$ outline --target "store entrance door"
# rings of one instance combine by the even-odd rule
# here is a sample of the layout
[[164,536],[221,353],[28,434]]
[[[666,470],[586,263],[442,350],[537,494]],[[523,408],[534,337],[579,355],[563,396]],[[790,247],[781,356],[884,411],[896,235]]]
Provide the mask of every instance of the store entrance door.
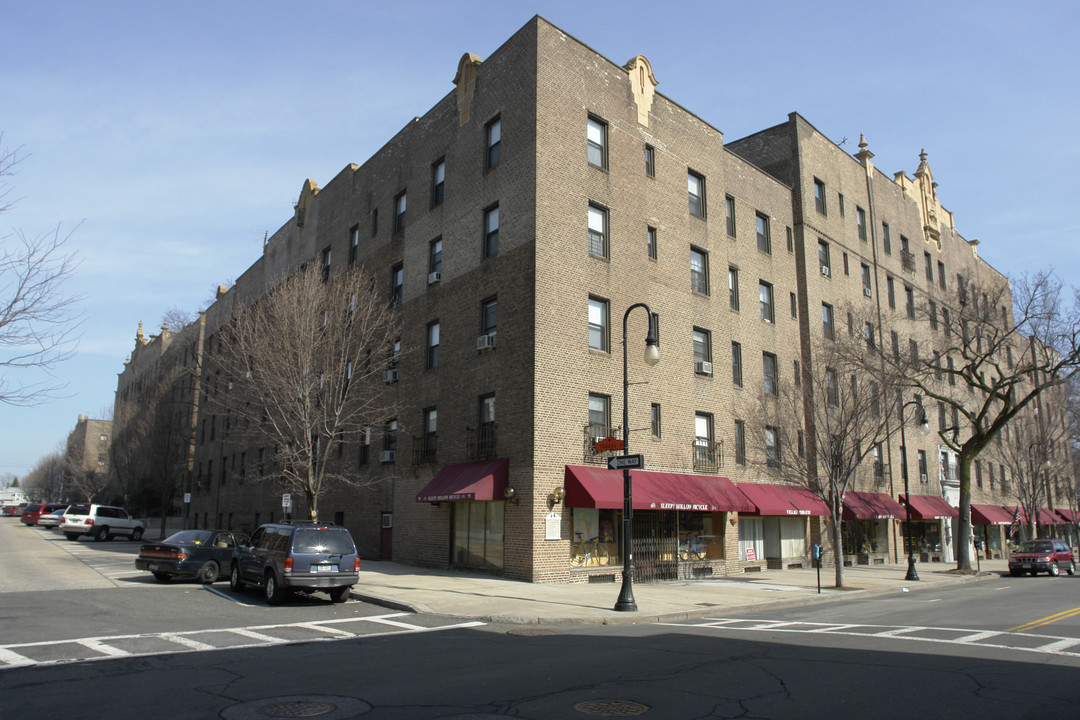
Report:
[[676,511],[635,510],[631,524],[631,550],[633,558],[634,579],[640,582],[652,582],[677,579],[678,575],[678,527]]

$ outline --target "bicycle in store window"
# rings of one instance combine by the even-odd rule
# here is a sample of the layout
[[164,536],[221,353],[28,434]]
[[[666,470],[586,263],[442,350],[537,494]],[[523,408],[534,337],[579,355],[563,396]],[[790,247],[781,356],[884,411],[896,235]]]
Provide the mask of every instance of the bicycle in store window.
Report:
[[705,560],[707,552],[705,543],[701,541],[696,532],[688,532],[685,537],[684,542],[679,545],[679,555],[681,559],[685,561],[692,560]]
[[582,540],[582,533],[576,532],[578,540],[572,545],[570,563],[572,567],[576,568],[594,565],[604,566],[608,565],[610,558],[607,548],[600,543],[600,535],[586,540]]

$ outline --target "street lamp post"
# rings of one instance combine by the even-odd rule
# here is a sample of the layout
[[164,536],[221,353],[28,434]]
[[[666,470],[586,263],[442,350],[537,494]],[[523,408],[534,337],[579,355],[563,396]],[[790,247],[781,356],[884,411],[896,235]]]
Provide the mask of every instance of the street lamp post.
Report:
[[[624,502],[622,554],[622,584],[619,596],[614,607],[615,611],[636,611],[637,607],[632,590],[633,575],[631,566],[632,554],[630,550],[632,509],[632,482],[629,467],[623,467],[624,489]],[[631,311],[639,307],[644,308],[648,318],[648,329],[644,359],[645,363],[651,367],[659,362],[660,354],[653,324],[651,311],[646,303],[635,303],[625,311],[623,325],[623,401],[623,455],[629,455],[629,423],[628,400],[629,383],[628,374],[628,318]]]
[[924,434],[930,432],[925,412],[920,399],[917,395],[913,400],[903,404],[900,411],[901,427],[901,444],[903,448],[902,457],[906,512],[905,533],[908,552],[908,567],[905,581],[920,581],[915,567],[914,544],[911,529],[911,505],[909,485],[908,456],[908,447],[906,443],[904,410],[910,405],[915,406],[915,419]]

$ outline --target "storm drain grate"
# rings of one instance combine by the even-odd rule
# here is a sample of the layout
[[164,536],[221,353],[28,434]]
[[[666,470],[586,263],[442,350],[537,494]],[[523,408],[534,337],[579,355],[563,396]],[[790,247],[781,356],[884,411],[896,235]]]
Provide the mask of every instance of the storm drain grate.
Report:
[[330,703],[307,700],[294,700],[263,705],[258,708],[259,713],[272,718],[301,718],[316,717],[328,714],[337,709],[336,705]]
[[577,703],[574,707],[577,711],[590,715],[604,717],[633,717],[642,715],[649,710],[648,706],[636,702],[621,700],[596,700]]

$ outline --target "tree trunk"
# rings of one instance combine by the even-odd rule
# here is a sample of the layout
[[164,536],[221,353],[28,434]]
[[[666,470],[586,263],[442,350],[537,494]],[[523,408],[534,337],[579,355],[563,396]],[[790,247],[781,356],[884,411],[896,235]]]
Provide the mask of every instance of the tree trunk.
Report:
[[842,540],[842,532],[840,518],[838,513],[834,515],[832,522],[833,530],[833,540],[834,544],[836,561],[835,572],[835,587],[840,588],[844,586],[844,558]]
[[969,551],[971,544],[970,506],[971,502],[971,471],[972,457],[968,455],[962,450],[959,456],[959,467],[960,515],[957,526],[956,539],[957,570],[968,571],[972,569],[971,557]]

